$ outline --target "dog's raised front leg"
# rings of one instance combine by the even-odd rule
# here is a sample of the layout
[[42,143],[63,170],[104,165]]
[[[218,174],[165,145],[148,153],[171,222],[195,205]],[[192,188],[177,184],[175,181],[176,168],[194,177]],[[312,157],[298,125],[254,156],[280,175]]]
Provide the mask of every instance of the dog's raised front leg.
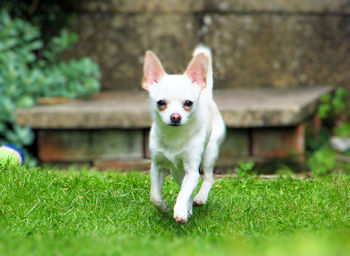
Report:
[[161,196],[162,188],[164,183],[165,175],[166,174],[164,170],[160,170],[160,169],[153,161],[152,163],[150,172],[151,180],[151,201],[155,207],[159,210],[163,212],[168,212],[169,210],[167,205],[162,199],[162,194]]
[[182,182],[181,189],[178,195],[176,203],[174,207],[174,216],[175,220],[179,223],[185,223],[187,220],[189,215],[192,214],[193,194],[194,191],[198,184],[200,176],[199,173],[198,168],[191,168],[190,170],[186,171],[184,178]]

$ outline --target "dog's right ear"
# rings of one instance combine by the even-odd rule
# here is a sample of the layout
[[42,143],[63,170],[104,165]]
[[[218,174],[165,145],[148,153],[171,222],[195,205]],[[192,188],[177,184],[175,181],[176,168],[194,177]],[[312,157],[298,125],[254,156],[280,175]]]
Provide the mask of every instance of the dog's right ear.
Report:
[[160,81],[160,80],[165,73],[161,63],[155,54],[151,51],[146,51],[143,70],[143,74],[142,87],[146,90],[148,90],[151,85]]

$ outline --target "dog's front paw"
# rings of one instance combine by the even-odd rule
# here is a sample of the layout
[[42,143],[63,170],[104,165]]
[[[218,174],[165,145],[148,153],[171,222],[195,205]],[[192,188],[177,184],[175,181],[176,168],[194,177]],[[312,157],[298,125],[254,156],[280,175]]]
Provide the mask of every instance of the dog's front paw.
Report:
[[160,211],[164,213],[170,212],[169,211],[169,209],[167,204],[163,201],[156,201],[152,200],[152,202],[155,207],[156,208]]
[[193,205],[196,206],[200,206],[205,204],[207,200],[207,195],[204,194],[203,196],[203,193],[198,193],[195,197],[193,201]]
[[205,204],[206,202],[206,200],[200,197],[196,198],[198,197],[196,197],[193,202],[193,205],[196,206],[200,206]]
[[187,218],[185,217],[178,216],[174,215],[175,220],[180,224],[185,224],[187,222]]
[[194,206],[201,206],[205,204],[205,202],[201,200],[194,200],[193,203]]
[[187,209],[177,209],[175,206],[174,211],[174,218],[178,223],[182,224],[186,223],[188,218],[188,214]]

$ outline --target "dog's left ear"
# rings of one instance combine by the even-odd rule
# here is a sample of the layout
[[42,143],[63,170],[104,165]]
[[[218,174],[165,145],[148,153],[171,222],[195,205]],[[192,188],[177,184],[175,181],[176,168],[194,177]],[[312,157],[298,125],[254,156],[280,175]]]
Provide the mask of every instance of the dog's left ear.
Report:
[[157,57],[153,52],[148,50],[145,55],[145,58],[143,70],[143,76],[142,87],[146,90],[148,90],[151,85],[157,83],[158,83],[165,73],[164,69],[161,63]]
[[192,83],[197,83],[202,89],[206,87],[206,85],[207,81],[206,81],[209,63],[208,57],[203,53],[199,53],[193,57],[185,72],[186,75],[191,79]]

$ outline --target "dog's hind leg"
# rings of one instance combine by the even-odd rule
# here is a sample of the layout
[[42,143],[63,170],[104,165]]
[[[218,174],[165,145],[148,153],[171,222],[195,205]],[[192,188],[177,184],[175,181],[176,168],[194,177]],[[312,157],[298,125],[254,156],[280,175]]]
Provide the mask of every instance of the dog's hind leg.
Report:
[[212,105],[212,111],[214,112],[213,127],[212,133],[208,144],[204,152],[202,162],[203,174],[204,172],[203,178],[203,182],[200,190],[194,199],[193,204],[198,206],[205,204],[208,198],[209,191],[210,191],[214,183],[214,171],[215,163],[219,153],[219,148],[225,137],[225,130],[226,130],[224,122],[216,106],[217,105]]
[[218,148],[217,144],[212,144],[210,143],[206,149],[204,153],[202,168],[203,166],[203,181],[200,190],[193,200],[193,204],[196,206],[204,205],[208,199],[208,195],[214,183],[214,170],[215,162],[217,158],[218,154]]
[[167,212],[169,211],[168,206],[162,199],[162,194],[161,196],[162,188],[164,183],[165,175],[166,174],[165,170],[160,170],[158,166],[154,163],[152,162],[150,173],[151,179],[151,201],[155,207],[159,210],[163,212]]

